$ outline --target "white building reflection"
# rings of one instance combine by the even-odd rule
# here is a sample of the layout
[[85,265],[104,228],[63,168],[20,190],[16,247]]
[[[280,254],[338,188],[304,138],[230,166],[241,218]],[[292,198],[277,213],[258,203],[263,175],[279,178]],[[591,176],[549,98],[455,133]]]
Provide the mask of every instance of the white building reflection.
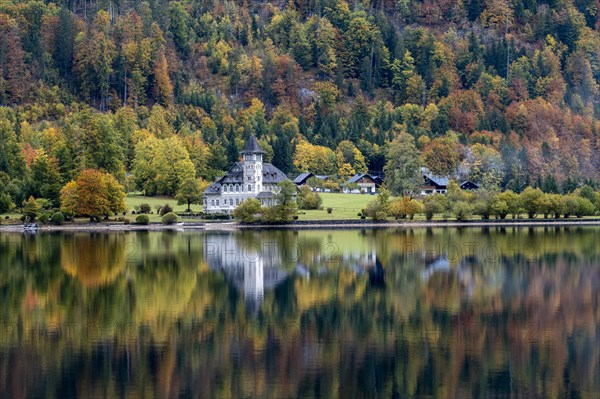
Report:
[[293,246],[284,249],[276,242],[245,241],[238,238],[235,233],[228,232],[205,235],[204,240],[204,256],[209,268],[223,273],[227,279],[231,283],[241,292],[248,307],[254,312],[259,309],[264,297],[265,290],[273,289],[287,278],[288,274],[283,267],[284,260],[295,260],[295,251]]

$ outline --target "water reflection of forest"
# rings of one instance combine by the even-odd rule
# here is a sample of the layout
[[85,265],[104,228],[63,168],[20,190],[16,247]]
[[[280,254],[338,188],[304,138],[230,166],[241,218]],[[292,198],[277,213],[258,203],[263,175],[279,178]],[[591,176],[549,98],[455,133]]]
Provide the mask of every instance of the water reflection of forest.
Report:
[[415,395],[460,396],[592,396],[600,390],[598,323],[599,312],[600,228],[474,228],[466,229],[428,229],[198,233],[153,233],[0,235],[0,294],[3,306],[0,342],[0,396],[56,396],[175,395],[208,396],[326,397]]

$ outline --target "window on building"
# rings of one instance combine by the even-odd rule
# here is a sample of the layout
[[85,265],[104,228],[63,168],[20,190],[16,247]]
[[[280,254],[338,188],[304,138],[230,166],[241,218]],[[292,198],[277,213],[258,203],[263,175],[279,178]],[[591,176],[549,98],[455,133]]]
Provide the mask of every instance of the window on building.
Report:
[[213,200],[215,199],[211,200],[211,205],[214,206],[215,204],[215,200]]
[[223,187],[223,191],[226,192],[227,192],[227,185],[224,185]]
[[220,204],[220,202],[217,198],[216,202],[216,206],[219,206]]
[[251,185],[248,185],[247,188],[248,191],[251,191]]

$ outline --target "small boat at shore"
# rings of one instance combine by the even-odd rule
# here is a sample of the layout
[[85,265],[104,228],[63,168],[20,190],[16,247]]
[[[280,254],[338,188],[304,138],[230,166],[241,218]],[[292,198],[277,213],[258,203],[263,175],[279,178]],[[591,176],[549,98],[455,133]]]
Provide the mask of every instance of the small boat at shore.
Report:
[[37,232],[39,229],[39,227],[37,223],[33,223],[31,224],[24,224],[23,226],[23,230],[26,232]]

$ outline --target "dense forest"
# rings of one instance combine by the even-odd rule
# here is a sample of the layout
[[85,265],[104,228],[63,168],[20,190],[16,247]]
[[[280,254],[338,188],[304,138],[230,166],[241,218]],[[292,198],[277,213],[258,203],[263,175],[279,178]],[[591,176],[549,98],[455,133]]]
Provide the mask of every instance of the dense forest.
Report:
[[585,183],[594,186],[600,179],[600,107],[597,100],[600,75],[600,3],[595,0],[371,0],[295,0],[291,1],[211,0],[163,1],[95,0],[12,0],[0,5],[0,203],[20,204],[31,195],[57,203],[61,188],[87,168],[109,173],[130,190],[143,190],[147,195],[174,194],[182,180],[195,176],[209,181],[222,174],[239,155],[239,149],[250,134],[256,134],[273,164],[291,175],[304,171],[334,175],[343,180],[357,172],[387,173],[398,163],[426,166],[437,174],[455,174],[520,192],[529,184],[550,192],[568,192]]

